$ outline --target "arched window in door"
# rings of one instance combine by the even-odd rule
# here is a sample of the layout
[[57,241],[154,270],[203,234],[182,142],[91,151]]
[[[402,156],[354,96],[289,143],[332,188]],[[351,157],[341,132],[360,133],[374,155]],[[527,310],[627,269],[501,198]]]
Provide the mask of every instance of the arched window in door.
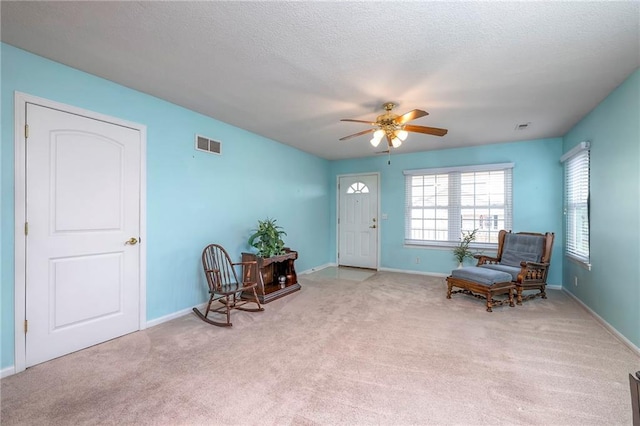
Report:
[[347,194],[365,193],[369,193],[369,189],[365,183],[361,182],[356,182],[352,184],[351,184],[347,190]]

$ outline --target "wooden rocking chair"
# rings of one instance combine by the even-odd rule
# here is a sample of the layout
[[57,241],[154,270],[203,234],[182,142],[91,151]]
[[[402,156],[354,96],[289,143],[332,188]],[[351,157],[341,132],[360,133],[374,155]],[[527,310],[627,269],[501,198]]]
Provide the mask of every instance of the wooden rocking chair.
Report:
[[[210,298],[205,313],[194,307],[193,311],[204,321],[210,324],[223,327],[233,326],[230,320],[230,309],[235,309],[252,312],[263,311],[264,309],[260,304],[256,291],[257,282],[249,280],[251,269],[257,262],[232,262],[228,254],[224,248],[216,244],[209,244],[202,252],[202,262],[210,294]],[[226,314],[226,322],[218,322],[207,318],[211,312]],[[253,293],[253,298],[249,300],[241,300],[242,291],[246,294]],[[243,280],[239,282],[235,267],[240,267]],[[258,308],[246,308],[242,306],[248,303],[256,303]],[[219,301],[224,306],[215,307],[215,301]]]

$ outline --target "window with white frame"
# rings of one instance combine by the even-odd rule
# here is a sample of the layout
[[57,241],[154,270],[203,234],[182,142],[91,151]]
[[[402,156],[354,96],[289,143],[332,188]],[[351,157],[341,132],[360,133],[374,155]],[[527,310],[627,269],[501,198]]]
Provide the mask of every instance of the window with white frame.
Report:
[[431,169],[405,170],[405,244],[416,245],[451,246],[458,244],[464,233],[477,230],[474,247],[496,247],[498,240],[498,234],[501,229],[511,230],[512,225],[512,163]]
[[589,192],[590,146],[589,142],[582,142],[562,156],[561,160],[564,164],[565,176],[564,212],[565,216],[565,254],[570,257],[588,265],[590,257],[589,240]]

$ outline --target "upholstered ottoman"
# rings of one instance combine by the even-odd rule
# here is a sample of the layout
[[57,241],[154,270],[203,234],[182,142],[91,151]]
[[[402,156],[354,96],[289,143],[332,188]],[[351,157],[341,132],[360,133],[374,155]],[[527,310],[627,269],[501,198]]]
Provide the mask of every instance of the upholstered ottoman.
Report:
[[[462,293],[486,300],[487,311],[492,313],[492,306],[497,305],[501,305],[508,302],[510,307],[514,307],[513,292],[516,287],[512,281],[512,277],[509,273],[475,266],[454,269],[450,276],[446,278],[447,284],[447,299],[451,299],[451,294]],[[494,300],[492,296],[506,293],[509,299],[501,300]],[[452,287],[457,287],[461,289],[452,291]]]

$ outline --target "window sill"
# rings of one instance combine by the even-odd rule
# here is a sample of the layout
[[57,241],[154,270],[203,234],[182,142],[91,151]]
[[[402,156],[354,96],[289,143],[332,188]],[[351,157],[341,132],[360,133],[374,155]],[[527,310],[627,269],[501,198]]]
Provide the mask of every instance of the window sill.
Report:
[[[450,250],[454,248],[459,246],[460,242],[444,242],[446,241],[438,242],[410,242],[404,241],[404,248],[425,249],[431,249]],[[483,250],[496,251],[498,247],[497,243],[473,243],[469,245],[469,249],[474,250]]]
[[574,263],[589,271],[591,271],[591,267],[592,265],[590,263],[583,260],[567,254],[565,254],[566,259],[567,259],[573,263]]

